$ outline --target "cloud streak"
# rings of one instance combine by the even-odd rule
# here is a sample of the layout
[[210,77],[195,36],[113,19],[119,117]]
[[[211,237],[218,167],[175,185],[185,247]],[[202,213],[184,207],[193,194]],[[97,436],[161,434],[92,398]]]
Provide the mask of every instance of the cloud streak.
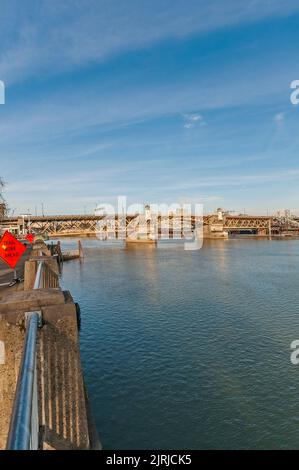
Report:
[[185,122],[184,124],[184,128],[189,129],[193,128],[197,126],[201,126],[206,124],[204,120],[202,115],[196,113],[194,114],[185,114],[183,117]]
[[[7,189],[8,199],[30,207],[36,199],[49,201],[63,212],[72,210],[76,203],[105,194],[109,197],[117,192],[139,195],[143,200],[177,195],[194,197],[198,192],[210,202],[226,194],[245,193],[248,187],[255,188],[248,197],[250,201],[260,196],[265,188],[273,189],[279,180],[285,183],[279,194],[285,195],[292,185],[297,197],[297,164],[296,109],[290,109],[289,84],[299,73],[296,45],[298,41],[296,18],[280,19],[299,10],[298,1],[258,0],[243,2],[238,0],[218,1],[189,0],[187,4],[181,0],[64,0],[27,0],[25,9],[19,9],[19,0],[2,0],[0,39],[0,78],[7,82],[7,103],[0,107],[0,142],[4,176],[10,183]],[[59,176],[51,174],[55,165],[59,168]],[[256,22],[276,17],[279,21]],[[275,171],[268,171],[269,163]]]
[[269,2],[262,0],[255,0],[244,2],[233,0],[222,2],[215,0],[189,0],[187,5],[184,1],[162,0],[128,0],[124,2],[120,0],[83,0],[79,1],[41,0],[37,2],[30,0],[26,1],[26,8],[19,9],[19,0],[1,0],[2,19],[0,37],[0,69],[2,78],[10,84],[33,76],[38,72],[56,74],[81,66],[102,62],[115,55],[147,47],[158,42],[171,39],[178,39],[227,27],[261,20],[266,18],[291,14],[299,10],[298,2],[291,0],[283,2],[276,0]]

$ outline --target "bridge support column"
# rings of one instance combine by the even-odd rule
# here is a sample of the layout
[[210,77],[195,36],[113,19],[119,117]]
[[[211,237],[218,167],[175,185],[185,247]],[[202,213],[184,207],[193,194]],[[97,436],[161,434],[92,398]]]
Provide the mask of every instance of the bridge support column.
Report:
[[218,224],[214,224],[204,225],[203,230],[203,235],[204,239],[224,239],[228,238],[228,232],[225,231],[223,223],[216,223]]

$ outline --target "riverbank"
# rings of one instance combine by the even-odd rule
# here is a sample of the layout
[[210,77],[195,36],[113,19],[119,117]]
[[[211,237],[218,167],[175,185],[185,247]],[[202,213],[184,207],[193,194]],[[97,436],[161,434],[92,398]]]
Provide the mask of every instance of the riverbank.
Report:
[[[0,299],[0,450],[8,446],[12,450],[64,450],[101,448],[93,422],[81,366],[78,332],[80,320],[79,307],[74,301],[70,292],[60,288],[59,266],[57,257],[52,256],[47,246],[42,242],[38,242],[33,245],[32,256],[23,259],[18,269],[24,268],[24,281],[2,291]],[[38,316],[38,326],[32,327],[30,322],[36,322],[33,316]],[[28,421],[23,419],[28,410],[30,414]],[[3,277],[10,275],[2,268]],[[31,384],[24,388],[24,383],[31,380]],[[34,382],[38,388],[34,395]],[[33,422],[38,425],[31,428]],[[28,363],[28,356],[33,362]]]

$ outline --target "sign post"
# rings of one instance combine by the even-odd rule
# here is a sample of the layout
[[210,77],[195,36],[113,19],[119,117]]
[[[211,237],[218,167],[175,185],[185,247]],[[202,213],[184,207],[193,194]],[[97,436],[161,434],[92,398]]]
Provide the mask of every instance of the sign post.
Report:
[[34,234],[30,233],[28,233],[25,238],[26,238],[26,239],[30,244],[34,244],[33,243],[35,239],[35,238]]
[[22,256],[26,250],[26,247],[11,234],[10,232],[6,231],[0,240],[0,257],[14,272],[14,277],[13,281],[18,282],[18,279],[16,270],[16,266]]

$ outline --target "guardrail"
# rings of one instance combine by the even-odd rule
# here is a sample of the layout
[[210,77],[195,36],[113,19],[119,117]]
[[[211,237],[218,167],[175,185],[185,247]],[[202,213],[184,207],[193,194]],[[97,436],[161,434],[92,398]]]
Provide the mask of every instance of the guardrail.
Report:
[[[25,314],[26,318],[26,332],[23,351],[13,406],[7,443],[7,450],[37,450],[39,447],[39,428],[38,405],[37,377],[36,364],[36,355],[38,327],[41,326],[41,312],[29,312]],[[45,260],[39,260],[37,266],[33,289],[39,289],[55,287],[59,287],[59,280],[58,276],[50,267]]]
[[38,263],[36,275],[34,283],[33,289],[51,288],[55,288],[59,287],[59,278],[57,274],[47,265],[46,261],[42,260],[37,262]]
[[39,447],[39,429],[38,406],[37,376],[36,365],[36,354],[38,327],[41,326],[41,312],[28,312],[26,315],[26,334],[16,390],[13,407],[7,443],[7,450],[37,450]]

